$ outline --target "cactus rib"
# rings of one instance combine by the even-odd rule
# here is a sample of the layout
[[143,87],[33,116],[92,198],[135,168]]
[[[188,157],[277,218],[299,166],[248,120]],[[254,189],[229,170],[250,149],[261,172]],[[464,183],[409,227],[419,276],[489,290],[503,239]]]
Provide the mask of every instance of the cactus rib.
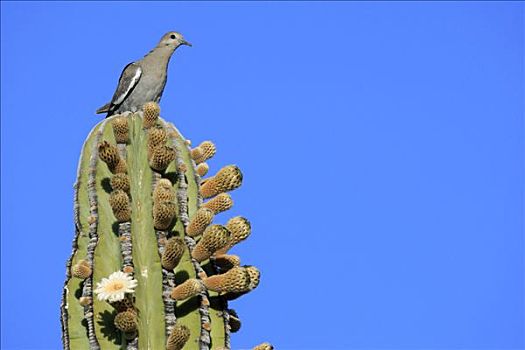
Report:
[[[170,271],[162,267],[162,295],[164,306],[165,334],[166,338],[168,338],[176,322],[175,305],[175,301],[170,298],[170,292],[175,284],[174,280],[175,276],[173,271]],[[155,230],[157,241],[158,253],[161,258],[165,250],[165,246],[168,235],[168,230]],[[155,198],[155,192],[160,189],[156,186],[160,186],[159,182],[162,178],[161,174],[152,169],[152,193],[151,193],[154,203],[157,198]]]
[[[177,195],[179,206],[179,216],[184,228],[184,240],[190,251],[194,250],[195,240],[187,235],[187,228],[189,224],[188,192],[188,185],[184,171],[178,171],[178,188]],[[199,293],[200,299],[199,311],[201,320],[201,325],[199,341],[199,346],[201,350],[209,349],[211,342],[209,330],[204,325],[210,323],[208,307],[209,304],[207,290],[203,290]],[[176,159],[177,169],[180,169],[180,165],[185,163],[181,157],[181,143],[177,136],[179,136],[174,127],[172,130],[172,141],[176,149],[180,150],[176,154]],[[204,272],[198,262],[193,259],[190,259],[198,279]]]
[[[90,207],[90,215],[93,219],[89,226],[89,243],[87,247],[87,254],[86,259],[91,266],[94,266],[94,254],[99,238],[97,229],[98,227],[98,202],[96,177],[97,171],[98,157],[96,157],[99,141],[101,140],[106,122],[103,122],[100,126],[96,134],[95,141],[93,144],[92,157],[89,164],[87,189]],[[100,348],[95,332],[93,303],[84,306],[84,313],[88,328],[88,337],[91,350],[96,350]],[[94,277],[93,274],[85,280],[82,292],[82,297],[87,298],[93,298],[93,281]]]
[[[230,340],[230,331],[228,326],[229,322],[229,317],[227,301],[217,293],[212,291],[208,291],[208,296],[216,301],[214,304],[219,310],[214,309],[211,305],[209,314],[211,321],[211,326],[210,335],[213,341],[213,347],[216,348],[224,347],[227,349],[231,349]],[[193,174],[193,179],[192,183],[195,184],[195,190],[196,202],[194,205],[194,215],[203,205],[203,197],[200,190],[202,182],[201,176],[198,173],[197,169],[198,165],[191,156],[192,150],[190,142],[184,142],[188,156],[187,160],[192,166],[189,172]],[[217,267],[212,259],[210,259],[210,264],[207,265],[208,272],[213,273],[217,273]],[[171,124],[170,125],[177,134],[180,135],[177,129]]]
[[[68,301],[68,297],[70,292],[68,286],[71,282],[71,268],[75,257],[81,248],[80,242],[82,237],[83,226],[81,220],[79,200],[79,194],[81,182],[81,178],[86,175],[82,172],[82,166],[85,161],[84,151],[88,144],[87,142],[82,146],[81,155],[78,166],[77,171],[76,181],[74,185],[74,212],[75,234],[72,244],[72,252],[66,264],[66,279],[63,287],[62,298],[60,309],[61,318],[62,340],[63,348],[66,350],[70,350],[70,333],[69,331],[70,305]],[[75,305],[71,305],[73,308]]]

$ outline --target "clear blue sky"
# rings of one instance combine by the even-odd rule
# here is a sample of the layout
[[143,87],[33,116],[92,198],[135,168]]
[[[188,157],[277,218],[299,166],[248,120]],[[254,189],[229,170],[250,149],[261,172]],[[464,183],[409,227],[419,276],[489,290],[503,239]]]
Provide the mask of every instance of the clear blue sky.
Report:
[[214,171],[224,164],[238,163],[245,175],[244,186],[233,194],[237,206],[229,215],[246,215],[253,224],[253,237],[235,249],[245,262],[259,266],[263,273],[259,289],[233,303],[243,322],[242,330],[233,336],[233,349],[246,348],[268,339],[279,349],[525,349],[524,159],[524,3],[500,3],[392,3],[308,2],[150,3],[133,2],[31,3],[1,2],[1,78],[2,214],[1,235],[2,349],[60,349],[59,300],[73,235],[72,192],[79,153],[86,134],[101,119],[93,111],[110,99],[123,66],[145,55],[165,31],[178,30],[195,46],[178,50],[170,63],[168,84],[161,104],[164,116],[196,143],[211,138],[220,150],[210,165]]

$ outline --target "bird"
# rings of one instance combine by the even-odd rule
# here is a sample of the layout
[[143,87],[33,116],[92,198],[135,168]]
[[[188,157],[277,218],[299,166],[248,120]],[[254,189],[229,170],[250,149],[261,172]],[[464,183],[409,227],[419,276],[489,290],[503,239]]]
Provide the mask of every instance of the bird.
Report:
[[138,110],[147,102],[154,102],[159,103],[165,86],[166,85],[168,64],[172,55],[178,47],[184,45],[192,47],[192,44],[184,39],[183,35],[175,31],[171,31],[163,35],[156,47],[154,48],[140,60],[128,64],[123,70],[119,79],[117,88],[110,102],[96,110],[96,114],[107,113],[106,118],[115,114],[119,114],[128,111],[134,112]]

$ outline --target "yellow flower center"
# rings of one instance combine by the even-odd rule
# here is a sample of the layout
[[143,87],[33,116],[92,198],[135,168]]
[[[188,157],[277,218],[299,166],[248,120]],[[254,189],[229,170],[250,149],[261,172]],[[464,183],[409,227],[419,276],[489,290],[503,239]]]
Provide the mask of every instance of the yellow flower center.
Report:
[[118,291],[124,288],[124,284],[121,282],[119,280],[108,285],[106,289],[109,291],[114,292]]

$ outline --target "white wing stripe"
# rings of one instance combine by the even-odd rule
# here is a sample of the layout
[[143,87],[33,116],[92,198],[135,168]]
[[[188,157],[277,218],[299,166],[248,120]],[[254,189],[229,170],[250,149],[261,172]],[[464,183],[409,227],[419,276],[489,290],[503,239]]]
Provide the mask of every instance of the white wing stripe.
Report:
[[116,100],[112,102],[113,105],[117,105],[121,103],[123,101],[130,91],[136,84],[142,72],[142,70],[139,66],[127,89],[124,94],[123,94]]

